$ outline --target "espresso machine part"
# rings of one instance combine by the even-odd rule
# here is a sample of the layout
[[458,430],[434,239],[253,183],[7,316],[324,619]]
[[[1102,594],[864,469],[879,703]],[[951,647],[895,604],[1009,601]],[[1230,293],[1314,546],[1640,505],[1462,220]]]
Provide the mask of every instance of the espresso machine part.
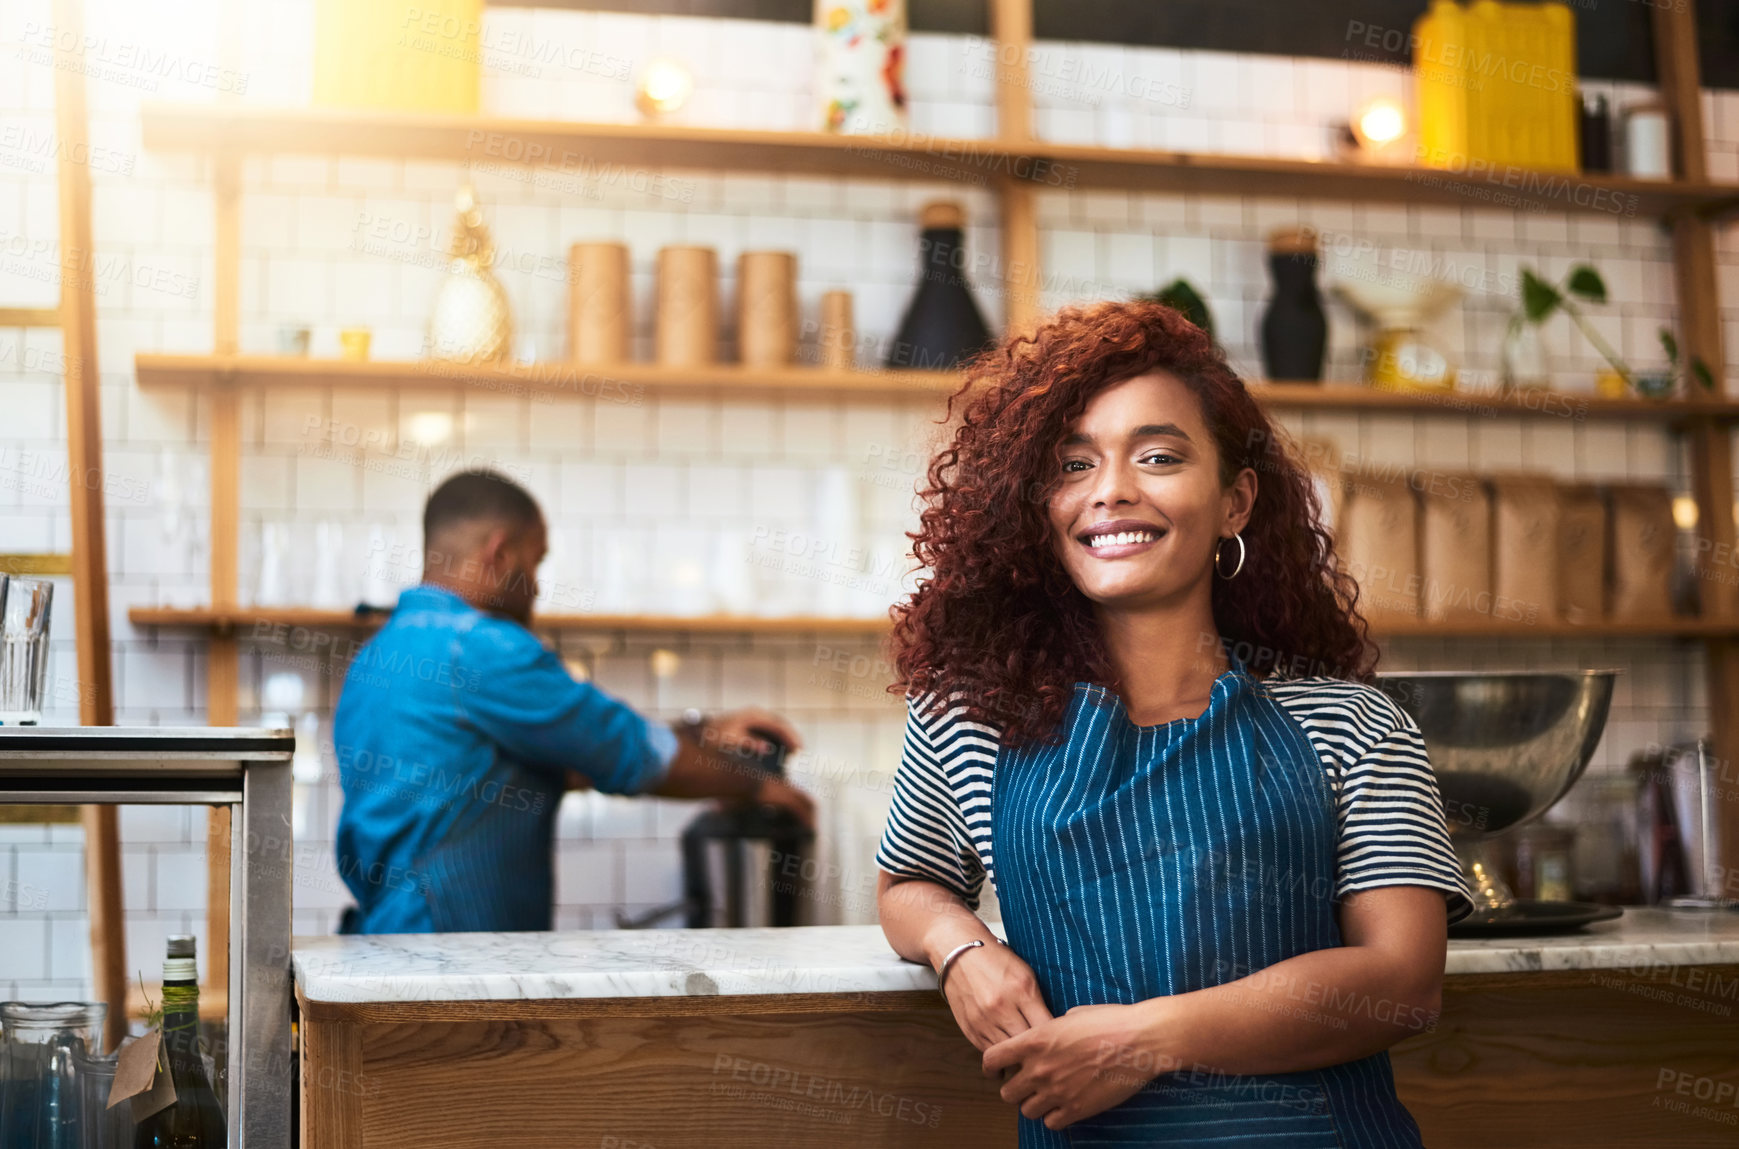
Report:
[[1487,838],[1532,822],[1562,798],[1581,775],[1598,744],[1609,711],[1616,669],[1556,672],[1428,672],[1378,675],[1377,685],[1414,719],[1421,731],[1444,804],[1447,824],[1474,899],[1475,913],[1449,928],[1452,936],[1485,936],[1555,932],[1621,916],[1620,908],[1573,901],[1516,898],[1486,853]]
[[[707,809],[690,822],[681,835],[684,898],[634,917],[616,913],[619,928],[646,928],[680,912],[688,928],[795,925],[814,834],[791,811],[742,801]],[[749,733],[771,744],[772,750],[759,754],[747,748],[710,748],[710,752],[740,761],[744,769],[782,778],[789,748],[775,731],[752,726]]]
[[[783,927],[796,925],[801,879],[813,834],[790,810],[742,802],[708,810],[696,817],[682,833],[684,888],[688,927],[769,925]],[[746,765],[775,777],[785,777],[784,762],[789,749],[776,732],[763,728],[751,728],[750,733],[772,744],[771,751],[758,755],[744,749],[735,753]],[[715,877],[721,877],[722,906],[715,897]]]

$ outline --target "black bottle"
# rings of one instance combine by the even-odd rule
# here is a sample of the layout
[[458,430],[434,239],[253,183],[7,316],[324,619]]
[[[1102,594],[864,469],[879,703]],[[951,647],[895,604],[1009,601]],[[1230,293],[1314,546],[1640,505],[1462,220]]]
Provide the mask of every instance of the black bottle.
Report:
[[949,370],[986,347],[991,340],[989,329],[973,298],[964,273],[963,212],[958,204],[941,200],[924,206],[920,218],[920,280],[883,363],[890,368]]
[[1607,98],[1602,94],[1594,97],[1591,104],[1584,95],[1579,102],[1579,141],[1582,172],[1603,173],[1612,171],[1612,123]]
[[1315,279],[1318,261],[1315,230],[1308,228],[1288,228],[1269,235],[1268,258],[1274,288],[1261,322],[1260,339],[1265,376],[1271,381],[1320,381],[1326,348],[1327,322]]
[[225,1119],[207,1075],[198,1047],[199,1029],[198,985],[195,958],[195,938],[185,935],[172,935],[167,940],[167,955],[164,964],[162,1042],[176,1094],[176,1103],[140,1122],[135,1128],[134,1149],[225,1149],[227,1134]]

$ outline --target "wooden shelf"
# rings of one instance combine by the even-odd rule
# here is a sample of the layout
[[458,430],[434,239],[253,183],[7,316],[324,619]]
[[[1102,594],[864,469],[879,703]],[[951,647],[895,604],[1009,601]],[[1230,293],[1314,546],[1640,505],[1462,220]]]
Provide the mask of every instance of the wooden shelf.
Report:
[[[727,615],[673,616],[589,614],[538,614],[533,618],[533,630],[598,632],[793,635],[824,634],[840,637],[875,636],[887,631],[890,622],[884,618],[793,616],[788,617]],[[129,620],[136,626],[156,626],[201,630],[267,639],[274,630],[373,631],[387,619],[387,611],[358,615],[350,611],[307,608],[192,608],[136,607],[129,610]]]
[[144,147],[152,150],[209,153],[354,155],[509,166],[531,166],[583,180],[620,181],[629,178],[624,168],[671,168],[712,171],[753,171],[886,180],[986,182],[993,177],[1016,174],[1015,160],[1032,148],[1012,149],[987,140],[945,139],[914,133],[903,138],[653,124],[552,121],[449,114],[197,104],[147,103],[141,110]]
[[588,366],[560,363],[489,366],[467,366],[427,360],[402,361],[322,359],[306,357],[231,355],[136,354],[135,372],[140,386],[181,385],[200,387],[319,386],[366,387],[458,387],[511,395],[588,398],[601,402],[635,403],[645,394],[740,393],[846,395],[886,398],[943,395],[957,388],[960,378],[953,372],[873,369],[846,371],[810,367],[750,368],[736,363],[702,367],[672,367],[646,363]]
[[1626,217],[1717,216],[1739,206],[1739,185],[1650,180],[1605,173],[1541,172],[1512,168],[1470,175],[1429,168],[1040,143],[1043,156],[1064,173],[1074,172],[1079,187],[1210,195],[1442,204],[1499,210],[1534,210]]
[[1493,618],[1434,622],[1422,619],[1371,620],[1371,632],[1377,639],[1453,638],[1517,640],[1560,639],[1684,639],[1739,638],[1739,618],[1725,619],[1671,616],[1657,619],[1607,620],[1579,625],[1554,618],[1531,623]]
[[995,139],[948,139],[913,133],[892,137],[643,124],[608,124],[432,114],[154,103],[143,107],[143,144],[152,150],[261,154],[359,155],[539,167],[582,181],[626,179],[625,167],[722,171],[758,171],[866,179],[989,183],[1007,177],[1042,190],[1092,189],[1449,204],[1615,216],[1719,215],[1739,206],[1739,186],[1701,182],[1640,180],[1620,175],[1505,171],[1469,175],[1426,169]]
[[1467,391],[1437,393],[1381,391],[1360,383],[1300,383],[1250,382],[1249,389],[1265,406],[1283,409],[1317,409],[1424,414],[1429,413],[1487,418],[1502,416],[1555,418],[1581,421],[1586,419],[1675,422],[1693,417],[1739,421],[1739,399],[1692,397],[1675,399],[1609,398],[1563,391],[1532,390],[1503,394]]
[[[1424,620],[1380,620],[1372,623],[1372,633],[1379,639],[1436,638],[1498,638],[1508,640],[1568,638],[1601,639],[1660,639],[1739,638],[1739,620],[1674,617],[1658,619],[1609,620],[1583,625],[1553,619],[1529,624],[1500,619],[1435,622]],[[809,634],[873,637],[889,630],[886,618],[776,617],[730,615],[678,616],[581,614],[535,615],[532,629],[548,631],[613,631],[633,633],[756,634],[768,635]],[[133,607],[128,614],[133,625],[206,630],[246,637],[250,629],[263,639],[271,637],[270,629],[373,630],[386,620],[386,611],[359,616],[349,611],[306,608],[206,608]]]
[[[580,398],[632,403],[645,394],[733,393],[892,398],[948,395],[959,385],[954,372],[873,370],[843,371],[806,367],[758,369],[730,363],[695,369],[635,363],[593,368],[560,363],[491,367],[468,367],[425,361],[362,361],[250,355],[141,354],[135,355],[135,370],[140,386],[246,387],[295,386],[463,387],[509,394]],[[1739,422],[1739,399],[1695,398],[1668,400],[1606,399],[1572,393],[1532,391],[1508,395],[1456,392],[1438,394],[1377,391],[1361,384],[1257,383],[1249,385],[1261,402],[1273,408],[1446,414],[1477,417],[1530,416],[1558,418],[1674,421],[1696,416]]]

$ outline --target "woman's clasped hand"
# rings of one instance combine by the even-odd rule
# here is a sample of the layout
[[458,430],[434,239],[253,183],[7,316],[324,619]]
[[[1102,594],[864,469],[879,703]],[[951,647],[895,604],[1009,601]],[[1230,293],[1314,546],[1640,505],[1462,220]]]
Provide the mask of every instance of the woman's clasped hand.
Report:
[[1151,1047],[1151,1016],[1157,1003],[1077,1006],[1058,1018],[1048,1010],[1031,967],[1006,945],[987,945],[961,954],[949,971],[944,994],[963,1033],[982,1053],[985,1076],[1004,1078],[1000,1096],[1027,1116],[1057,1130],[1125,1101],[1166,1068]]
[[983,1051],[985,1076],[1004,1078],[1000,1097],[1019,1107],[1021,1113],[1055,1131],[1109,1109],[1127,1100],[1167,1068],[1164,1057],[1153,1052],[1150,1002],[1135,1005],[1107,1004],[1075,1006],[1064,1014],[1009,1037]]
[[962,1032],[981,1053],[1001,1042],[1052,1019],[1030,966],[1006,945],[992,944],[966,951],[955,960],[948,973],[943,993]]

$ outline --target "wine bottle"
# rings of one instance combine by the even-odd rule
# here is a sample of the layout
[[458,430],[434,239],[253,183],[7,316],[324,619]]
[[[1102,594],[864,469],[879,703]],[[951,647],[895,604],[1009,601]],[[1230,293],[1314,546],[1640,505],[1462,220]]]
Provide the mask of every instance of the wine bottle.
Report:
[[227,1136],[225,1121],[199,1051],[199,1009],[194,937],[174,934],[168,938],[162,989],[162,1050],[176,1091],[176,1103],[137,1124],[134,1142],[135,1149],[225,1149]]
[[941,200],[925,205],[920,216],[920,280],[883,362],[885,367],[948,370],[985,348],[992,338],[962,270],[964,263],[964,212],[958,203]]

